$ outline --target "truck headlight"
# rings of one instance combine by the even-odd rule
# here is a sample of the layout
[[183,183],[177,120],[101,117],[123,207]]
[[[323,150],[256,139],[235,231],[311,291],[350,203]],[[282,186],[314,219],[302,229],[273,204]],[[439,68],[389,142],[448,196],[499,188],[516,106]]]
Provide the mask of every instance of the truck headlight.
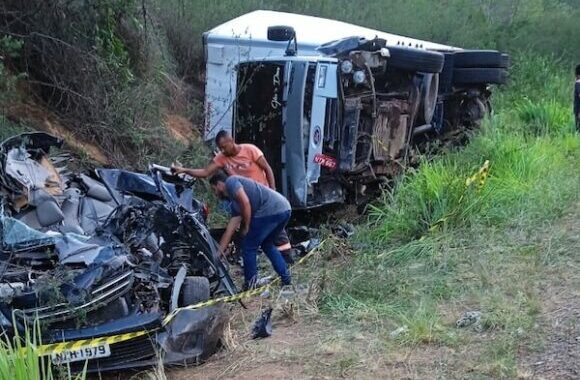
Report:
[[342,60],[340,67],[343,74],[347,74],[351,73],[353,69],[353,65],[351,61],[349,60],[344,60],[343,62]]
[[364,71],[355,71],[353,75],[353,81],[357,84],[361,84],[365,82],[366,78]]

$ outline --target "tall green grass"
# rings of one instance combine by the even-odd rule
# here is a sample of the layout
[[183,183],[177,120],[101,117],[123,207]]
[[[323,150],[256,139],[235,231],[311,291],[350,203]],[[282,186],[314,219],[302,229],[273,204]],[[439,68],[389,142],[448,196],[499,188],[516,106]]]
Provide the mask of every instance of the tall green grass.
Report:
[[[325,297],[322,310],[340,319],[374,321],[378,319],[393,327],[404,325],[409,328],[408,339],[414,342],[451,339],[452,330],[441,329],[440,308],[458,297],[464,299],[470,294],[480,301],[480,307],[487,307],[490,318],[516,320],[509,323],[489,322],[494,326],[516,326],[532,314],[532,303],[510,303],[504,280],[518,277],[517,271],[511,272],[506,268],[523,264],[527,261],[512,259],[520,250],[516,247],[504,254],[494,251],[495,239],[502,239],[506,231],[530,231],[562,214],[580,194],[580,173],[577,168],[580,158],[580,136],[572,131],[570,88],[572,84],[566,65],[557,60],[528,55],[516,57],[510,86],[497,92],[494,115],[488,119],[480,133],[464,148],[423,162],[417,170],[409,173],[389,192],[372,207],[367,225],[360,228],[357,243],[361,248],[349,268],[337,273]],[[466,179],[475,173],[486,160],[490,161],[489,176],[481,189],[474,185],[466,186]],[[502,310],[491,299],[490,290],[508,304]],[[491,251],[492,255],[481,259],[478,255],[482,251]],[[495,276],[503,270],[506,275],[498,280]],[[491,264],[497,273],[488,274]]]
[[154,0],[157,7],[171,15],[176,25],[189,31],[183,37],[190,36],[187,44],[180,41],[182,56],[202,58],[201,34],[220,24],[245,13],[258,9],[266,9],[304,14],[335,19],[385,31],[462,47],[483,49],[488,48],[505,50],[511,52],[524,48],[533,49],[535,55],[555,54],[575,59],[580,58],[580,53],[576,47],[580,44],[580,40],[576,29],[580,8],[565,0],[552,0],[516,2],[512,0],[495,0],[491,2],[460,0],[437,1],[421,0],[408,1],[396,0],[389,1],[387,7],[382,0],[369,0],[361,3],[345,0],[248,0],[244,1],[232,0],[211,1],[195,0]]
[[36,323],[34,327],[26,330],[23,336],[18,333],[11,339],[5,334],[0,336],[0,379],[21,380],[51,380],[55,379],[84,380],[86,377],[86,369],[78,374],[72,374],[69,367],[60,367],[55,372],[48,359],[39,354],[38,348],[41,344],[40,331],[40,326]]

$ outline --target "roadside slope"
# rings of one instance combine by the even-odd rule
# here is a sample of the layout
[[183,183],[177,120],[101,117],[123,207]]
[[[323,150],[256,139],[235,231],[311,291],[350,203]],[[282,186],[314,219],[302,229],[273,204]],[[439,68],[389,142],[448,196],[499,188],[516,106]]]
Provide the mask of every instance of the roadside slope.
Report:
[[[286,379],[325,378],[369,378],[458,379],[467,378],[574,379],[580,372],[580,291],[580,255],[580,204],[578,200],[562,217],[527,231],[489,229],[480,231],[481,239],[467,246],[453,248],[462,250],[462,255],[472,255],[458,277],[480,276],[482,281],[490,281],[490,286],[512,289],[509,299],[498,292],[497,307],[484,317],[495,322],[495,327],[456,329],[455,322],[462,312],[474,306],[469,300],[448,300],[440,305],[442,317],[439,328],[448,330],[444,341],[406,343],[386,329],[387,320],[362,318],[358,322],[347,325],[325,315],[302,312],[295,316],[295,321],[279,314],[275,319],[273,337],[253,342],[245,334],[259,307],[258,300],[247,312],[239,312],[233,319],[235,348],[221,352],[200,367],[169,371],[167,378],[178,380],[194,377],[208,379],[249,379],[271,377]],[[506,337],[501,326],[520,325]],[[340,258],[330,262],[324,261],[326,267],[338,265]],[[528,304],[524,311],[512,303]],[[484,257],[494,257],[493,262],[483,263]]]

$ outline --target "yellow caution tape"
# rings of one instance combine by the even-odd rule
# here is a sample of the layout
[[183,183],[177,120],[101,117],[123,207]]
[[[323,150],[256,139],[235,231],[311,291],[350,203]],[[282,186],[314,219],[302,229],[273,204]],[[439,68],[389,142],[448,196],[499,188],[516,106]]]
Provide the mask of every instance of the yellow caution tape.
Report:
[[[36,348],[38,355],[42,356],[46,355],[62,353],[62,352],[76,350],[84,348],[92,348],[105,343],[110,344],[118,343],[129,340],[152,333],[153,331],[142,330],[134,332],[117,335],[73,341],[43,345],[39,346]],[[26,351],[26,347],[22,349]]]
[[[465,190],[474,183],[478,184],[477,185],[477,189],[480,190],[485,184],[489,171],[490,164],[489,160],[486,160],[480,169],[475,173],[471,176],[466,179],[465,184],[465,188],[459,199],[459,200],[454,210],[438,220],[429,227],[429,231],[433,231],[440,225],[444,223],[452,216],[458,213],[459,207],[462,203],[464,199],[465,195]],[[423,235],[420,240],[424,239]]]
[[478,190],[479,189],[481,189],[484,185],[489,172],[489,167],[490,163],[489,160],[486,160],[481,168],[473,175],[466,180],[466,187],[468,187],[473,183],[477,183]]
[[[164,326],[171,322],[179,312],[186,310],[194,310],[212,306],[219,304],[239,301],[248,298],[260,295],[266,291],[281,279],[278,277],[268,284],[258,288],[253,289],[233,295],[221,297],[191,305],[177,308],[167,315],[164,319],[162,325]],[[311,256],[323,245],[324,241],[321,241],[320,245],[301,258],[292,268],[300,265],[305,262],[307,258]]]
[[[155,332],[157,330],[142,330],[140,331],[110,336],[88,339],[43,345],[37,347],[36,349],[39,355],[42,356],[61,353],[67,351],[76,350],[84,348],[92,348],[104,343],[113,344],[126,341]],[[179,312],[186,310],[195,310],[220,304],[238,301],[259,295],[267,290],[280,280],[277,278],[269,284],[258,288],[228,296],[221,297],[214,299],[183,307],[177,308],[167,315],[162,322],[163,327],[170,323]],[[321,244],[299,260],[293,267],[300,265],[309,257],[322,246],[323,242]],[[27,350],[25,346],[22,350]]]

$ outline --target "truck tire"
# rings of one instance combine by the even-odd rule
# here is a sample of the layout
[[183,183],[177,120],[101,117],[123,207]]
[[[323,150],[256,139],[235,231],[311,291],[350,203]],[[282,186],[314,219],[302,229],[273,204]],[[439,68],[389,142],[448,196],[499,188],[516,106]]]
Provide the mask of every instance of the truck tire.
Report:
[[421,100],[419,109],[417,119],[418,124],[430,124],[433,118],[434,113],[437,102],[438,91],[439,87],[439,74],[424,74],[421,92]]
[[459,51],[455,52],[454,56],[455,68],[507,68],[509,65],[509,56],[493,50],[468,50],[464,51]]
[[193,305],[202,302],[207,301],[210,297],[210,286],[209,281],[206,277],[196,276],[189,276],[185,278],[185,279],[181,289],[180,306],[184,306]]
[[509,55],[507,54],[502,54],[502,63],[500,67],[507,68],[509,68],[511,63],[511,60]]
[[438,73],[442,70],[444,62],[444,55],[438,52],[412,48],[392,46],[388,46],[390,57],[388,61],[388,65],[397,68],[409,71],[415,71],[429,73]]
[[455,85],[468,84],[505,84],[508,79],[508,75],[507,70],[499,68],[458,68],[453,71],[453,82]]

